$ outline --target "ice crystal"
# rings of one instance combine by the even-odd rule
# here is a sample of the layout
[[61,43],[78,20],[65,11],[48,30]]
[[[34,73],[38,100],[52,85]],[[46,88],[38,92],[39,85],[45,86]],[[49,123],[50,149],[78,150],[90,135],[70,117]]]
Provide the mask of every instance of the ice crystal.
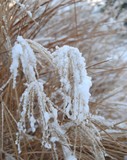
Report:
[[61,85],[61,89],[64,93],[65,102],[64,109],[68,117],[74,120],[83,121],[86,117],[86,116],[89,112],[89,108],[88,104],[90,95],[89,90],[89,89],[91,86],[91,78],[87,76],[87,74],[85,64],[85,60],[82,56],[82,55],[77,48],[75,48],[68,46],[64,46],[62,47],[57,49],[53,54],[53,61],[57,67],[59,72]]
[[[30,131],[35,132],[40,126],[42,134],[42,144],[44,148],[50,149],[53,147],[55,153],[56,159],[58,159],[56,146],[56,142],[60,143],[62,147],[63,151],[64,158],[67,160],[76,160],[76,157],[70,147],[66,133],[69,128],[84,121],[89,113],[89,108],[88,104],[90,95],[89,90],[91,83],[91,78],[87,76],[85,64],[85,60],[82,56],[78,49],[69,46],[65,46],[56,49],[56,51],[52,54],[40,45],[30,40],[26,40],[22,37],[18,35],[17,41],[12,49],[12,63],[10,69],[13,76],[13,88],[16,84],[16,79],[18,72],[19,62],[21,63],[23,71],[25,77],[27,82],[26,84],[26,88],[22,94],[20,101],[21,113],[19,122],[17,124],[18,131],[16,135],[17,136],[16,143],[17,144],[19,153],[21,153],[20,142],[24,135]],[[51,61],[56,70],[57,68],[60,79],[61,87],[49,97],[46,94],[44,84],[47,83],[40,79],[36,75],[37,73],[36,68],[37,62],[36,57],[31,46],[37,51],[38,49],[50,63]],[[56,106],[52,100],[52,98],[57,98],[57,93],[61,94],[64,103],[62,108],[59,109],[60,106]],[[62,125],[61,126],[60,120],[58,114],[60,111],[65,114],[70,121]],[[35,108],[38,108],[39,116],[40,117],[36,117],[34,111]],[[36,98],[36,103],[34,102]]]

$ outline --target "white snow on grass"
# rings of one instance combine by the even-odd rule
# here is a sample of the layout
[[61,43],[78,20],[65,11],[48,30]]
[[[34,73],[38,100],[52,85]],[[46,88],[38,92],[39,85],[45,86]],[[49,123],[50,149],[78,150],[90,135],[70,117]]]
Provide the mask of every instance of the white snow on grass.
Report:
[[64,108],[66,113],[68,117],[74,120],[83,121],[86,117],[86,116],[89,112],[89,108],[88,104],[90,96],[89,90],[92,84],[91,82],[91,78],[87,76],[87,73],[85,64],[85,60],[82,56],[82,55],[77,48],[72,47],[68,46],[64,46],[60,48],[59,48],[52,54],[54,58],[53,57],[53,61],[57,67],[60,75],[61,89],[64,93],[65,100],[65,104]]
[[17,41],[12,49],[12,63],[10,67],[10,72],[12,73],[13,77],[13,89],[16,85],[16,78],[18,74],[18,68],[20,63],[18,62],[21,62],[23,68],[23,72],[27,80],[30,82],[36,79],[35,76],[36,72],[35,74],[36,68],[36,58],[33,51],[25,39],[24,39],[20,36],[18,36],[17,39]]
[[[77,160],[68,142],[68,137],[66,134],[67,130],[75,124],[78,124],[82,122],[87,119],[87,115],[89,115],[89,106],[88,106],[90,95],[89,90],[92,84],[91,82],[91,78],[87,76],[87,73],[85,64],[85,60],[82,55],[77,48],[66,46],[60,47],[62,48],[57,47],[56,51],[52,54],[36,43],[31,43],[31,41],[27,41],[20,36],[18,36],[15,44],[12,50],[12,63],[10,69],[13,76],[13,87],[17,86],[16,85],[16,78],[18,75],[18,68],[21,63],[22,69],[27,82],[26,84],[26,88],[22,94],[21,99],[20,97],[21,114],[19,122],[17,124],[18,131],[17,135],[16,144],[17,144],[19,153],[21,152],[20,143],[23,136],[21,135],[28,133],[28,131],[36,132],[39,125],[41,127],[42,135],[42,144],[44,148],[51,149],[54,145],[54,150],[56,150],[56,141],[60,142],[62,147],[65,160]],[[36,48],[41,48],[41,52],[45,52],[45,58],[48,59],[48,56],[58,71],[60,78],[61,87],[57,90],[62,94],[64,103],[64,107],[60,110],[67,116],[71,123],[65,123],[64,126],[59,124],[58,110],[59,106],[56,107],[54,104],[46,94],[44,88],[44,82],[36,76],[37,71],[36,70],[36,65],[37,60],[32,48],[31,48],[30,44]],[[36,107],[38,107],[39,114],[39,118],[35,117],[34,110],[35,105],[34,104],[35,96],[37,101]],[[30,128],[27,127],[26,122],[29,122]],[[54,98],[58,99],[57,98],[54,93]]]

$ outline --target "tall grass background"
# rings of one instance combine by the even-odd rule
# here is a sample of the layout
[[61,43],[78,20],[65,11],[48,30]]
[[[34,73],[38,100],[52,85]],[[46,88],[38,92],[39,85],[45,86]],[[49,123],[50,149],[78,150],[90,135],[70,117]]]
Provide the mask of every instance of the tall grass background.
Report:
[[[110,41],[111,37],[118,35],[121,30],[115,29],[111,26],[105,31],[100,31],[100,26],[104,25],[108,25],[107,20],[110,15],[103,17],[96,21],[91,15],[92,7],[83,7],[84,1],[73,0],[58,1],[38,0],[34,1],[28,0],[22,0],[14,2],[12,1],[1,0],[0,5],[0,87],[0,158],[9,160],[18,159],[38,159],[36,160],[45,159],[53,159],[55,152],[53,149],[49,150],[41,146],[41,133],[40,128],[34,133],[29,133],[22,139],[21,144],[22,151],[20,155],[18,151],[16,143],[15,145],[17,129],[17,123],[20,118],[21,108],[19,108],[20,98],[25,89],[24,84],[26,80],[23,73],[21,63],[19,70],[16,87],[13,89],[13,83],[10,68],[12,61],[11,52],[18,35],[23,36],[27,41],[36,54],[37,59],[39,63],[37,67],[39,78],[46,78],[47,82],[44,86],[45,93],[50,97],[55,88],[59,88],[60,86],[58,73],[55,75],[55,69],[43,55],[37,46],[36,50],[31,43],[36,42],[47,48],[49,52],[53,52],[56,46],[70,45],[79,48],[86,60],[86,68],[89,76],[91,76],[93,85],[90,90],[91,96],[89,104],[91,115],[88,119],[88,124],[85,126],[80,126],[72,127],[68,130],[68,134],[70,147],[75,153],[78,159],[90,160],[113,159],[122,160],[127,154],[127,135],[126,96],[127,92],[126,81],[126,63],[120,56],[116,61],[109,58],[116,44],[113,40]],[[64,159],[64,158],[60,143],[56,144],[58,159]],[[29,140],[28,135],[37,138],[33,141]],[[63,102],[59,97],[56,104],[59,105]],[[60,123],[63,124],[70,119],[65,119],[65,121],[59,119]],[[110,43],[113,43],[112,48],[108,47]],[[34,103],[37,104],[36,97]],[[28,13],[32,12],[32,16]],[[102,44],[99,48],[98,44]],[[38,109],[36,112],[38,115]],[[118,42],[117,41],[119,47],[119,40]]]

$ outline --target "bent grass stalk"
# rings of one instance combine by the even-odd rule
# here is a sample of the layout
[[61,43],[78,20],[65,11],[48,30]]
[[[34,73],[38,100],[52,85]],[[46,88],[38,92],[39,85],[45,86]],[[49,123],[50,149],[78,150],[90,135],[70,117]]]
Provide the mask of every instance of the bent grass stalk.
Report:
[[[66,46],[60,47],[62,48],[57,48],[55,52],[51,54],[43,47],[36,42],[29,40],[25,40],[20,35],[17,39],[17,41],[12,49],[12,64],[10,70],[13,76],[13,86],[15,89],[16,83],[16,78],[18,74],[18,70],[19,62],[21,62],[22,67],[24,75],[26,79],[26,88],[22,95],[20,99],[20,106],[21,108],[20,119],[17,125],[18,129],[16,143],[18,147],[18,152],[21,153],[22,151],[20,145],[24,135],[29,131],[36,132],[38,128],[41,128],[42,136],[42,146],[48,149],[52,149],[52,146],[57,153],[57,149],[56,142],[60,144],[62,148],[65,160],[76,159],[76,148],[77,135],[75,138],[75,143],[74,152],[70,147],[70,143],[68,143],[68,135],[66,134],[69,129],[74,127],[74,133],[78,134],[77,126],[89,125],[89,121],[87,117],[89,116],[89,108],[88,104],[90,95],[89,90],[91,86],[91,79],[87,75],[85,67],[85,60],[82,56],[78,49],[72,47]],[[55,108],[56,104],[45,94],[44,85],[48,79],[42,80],[35,76],[37,71],[36,67],[37,65],[37,61],[33,50],[43,53],[44,58],[48,61],[55,66],[56,72],[59,76],[60,87],[55,91],[60,93],[62,96],[63,103]],[[89,141],[94,141],[94,143],[91,142],[91,144],[95,153],[95,157],[101,157],[101,159],[104,159],[103,151],[96,151],[98,147],[98,141],[94,135],[95,140],[89,139]],[[35,115],[35,108],[38,108],[38,116]],[[59,100],[56,95],[54,98],[55,100]],[[86,131],[86,137],[90,136]],[[26,124],[28,119],[29,124],[30,125]],[[65,130],[64,126],[66,126],[67,130]],[[92,137],[92,132],[89,132],[91,135]],[[35,103],[35,98],[36,100],[36,106]],[[57,95],[57,93],[52,94]],[[91,129],[93,128],[91,124]],[[55,158],[58,159],[58,156]],[[60,108],[60,110],[57,109]]]

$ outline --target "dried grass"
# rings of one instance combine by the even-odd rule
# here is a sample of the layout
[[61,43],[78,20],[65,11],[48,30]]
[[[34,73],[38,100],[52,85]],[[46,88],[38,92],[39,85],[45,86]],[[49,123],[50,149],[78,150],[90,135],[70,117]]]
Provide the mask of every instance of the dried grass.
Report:
[[[52,5],[50,1],[46,0],[33,3],[31,1],[23,0],[20,2],[24,4],[30,3],[29,7],[27,7],[25,11],[21,9],[21,7],[16,4],[11,6],[11,1],[6,1],[4,0],[0,2],[0,24],[1,28],[0,33],[0,97],[0,159],[41,159],[52,159],[55,154],[55,150],[47,150],[41,147],[41,137],[39,128],[35,135],[31,133],[29,134],[33,137],[37,137],[34,141],[30,141],[26,138],[24,138],[21,144],[22,152],[19,156],[15,143],[17,128],[16,124],[19,119],[19,116],[17,112],[20,98],[25,88],[24,85],[25,80],[21,66],[19,70],[19,75],[17,79],[17,85],[15,89],[12,89],[12,78],[10,73],[11,57],[11,49],[18,35],[22,35],[25,39],[34,39],[40,42],[45,47],[51,49],[58,45],[62,46],[66,44],[78,47],[85,55],[86,59],[88,73],[93,77],[93,86],[91,90],[92,97],[91,98],[90,105],[91,113],[96,114],[103,115],[108,119],[117,120],[121,120],[125,110],[121,112],[121,104],[123,107],[126,103],[126,98],[125,96],[127,92],[125,79],[120,78],[126,74],[126,65],[122,61],[118,63],[118,62],[111,63],[109,60],[105,61],[105,57],[107,56],[106,47],[104,51],[98,52],[98,50],[93,50],[96,41],[100,41],[105,37],[111,36],[115,35],[117,31],[113,30],[109,30],[108,32],[98,32],[98,27],[106,22],[106,19],[101,19],[98,24],[90,20],[84,20],[81,18],[83,11],[76,6],[80,1],[73,1],[69,0],[65,1],[61,1]],[[82,160],[99,160],[103,159],[102,154],[106,151],[105,159],[111,159],[122,160],[127,153],[127,136],[126,138],[127,129],[120,128],[117,124],[112,126],[103,123],[90,117],[88,126],[83,126],[73,127],[68,130],[69,143],[71,147],[75,152],[78,158]],[[47,83],[45,85],[45,92],[50,97],[53,91],[60,86],[59,80],[59,76],[54,76],[55,70],[55,66],[52,65],[50,57],[45,54],[44,49],[35,42],[28,40],[29,43],[36,53],[38,60],[38,66],[39,78],[44,77],[48,79]],[[58,142],[57,149],[58,159],[63,159],[63,154],[61,150],[61,146]],[[71,6],[70,10],[66,12],[59,12],[66,6]],[[43,12],[37,15],[40,6],[44,7]],[[29,9],[35,18],[31,18],[27,13]],[[101,142],[97,138],[97,133],[102,137]],[[62,101],[58,100],[57,105],[62,103]],[[108,132],[107,128],[112,131],[113,132]],[[92,32],[87,32],[90,28]],[[65,123],[62,120],[61,123]]]

